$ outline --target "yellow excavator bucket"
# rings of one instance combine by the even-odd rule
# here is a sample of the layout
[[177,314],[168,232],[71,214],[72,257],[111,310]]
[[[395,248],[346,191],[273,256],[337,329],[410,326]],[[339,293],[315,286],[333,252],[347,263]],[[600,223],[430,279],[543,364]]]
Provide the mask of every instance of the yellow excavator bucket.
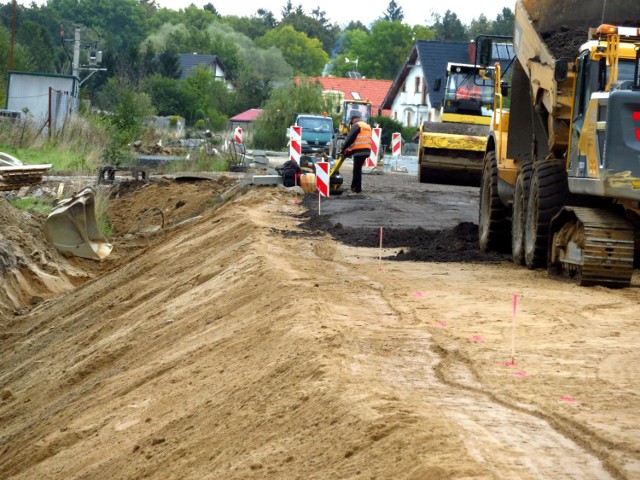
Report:
[[100,260],[108,256],[111,252],[113,247],[101,233],[96,220],[95,205],[95,188],[87,187],[70,198],[60,201],[48,216],[44,227],[46,239],[59,250],[70,253],[83,258]]

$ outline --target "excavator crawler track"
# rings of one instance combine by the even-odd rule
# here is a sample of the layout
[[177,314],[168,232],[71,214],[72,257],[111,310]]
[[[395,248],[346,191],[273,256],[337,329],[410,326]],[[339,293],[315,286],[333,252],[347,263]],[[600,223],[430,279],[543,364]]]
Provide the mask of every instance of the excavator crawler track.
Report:
[[577,207],[566,207],[552,222],[552,229],[549,270],[551,274],[561,274],[575,280],[582,286],[600,285],[615,288],[621,288],[629,286],[633,272],[634,252],[634,230],[632,224],[615,213],[607,210]]

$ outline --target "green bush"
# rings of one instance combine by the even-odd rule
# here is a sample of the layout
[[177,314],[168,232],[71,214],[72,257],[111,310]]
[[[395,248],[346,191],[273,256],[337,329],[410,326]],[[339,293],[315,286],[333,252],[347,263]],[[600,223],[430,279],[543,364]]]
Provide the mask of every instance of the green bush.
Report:
[[298,86],[294,83],[275,89],[272,93],[256,123],[252,143],[255,148],[262,148],[278,150],[287,147],[287,130],[293,120],[294,114],[301,113],[321,114],[333,110],[331,100],[323,95],[319,83],[302,80]]

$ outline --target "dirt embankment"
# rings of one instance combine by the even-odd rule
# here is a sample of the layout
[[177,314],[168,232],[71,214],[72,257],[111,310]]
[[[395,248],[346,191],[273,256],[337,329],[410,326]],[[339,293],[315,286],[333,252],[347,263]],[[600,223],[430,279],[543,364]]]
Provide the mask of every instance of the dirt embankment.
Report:
[[106,213],[113,237],[118,246],[103,262],[95,262],[59,252],[44,240],[43,227],[46,217],[21,211],[11,206],[7,200],[0,198],[0,276],[3,287],[0,293],[0,315],[7,318],[19,313],[23,314],[39,303],[73,289],[86,282],[119,266],[157,241],[157,237],[165,234],[162,230],[153,235],[144,233],[145,226],[162,226],[168,228],[197,216],[216,206],[216,198],[238,180],[222,175],[217,181],[201,180],[186,182],[164,179],[152,182],[133,181],[100,187],[99,196],[109,198],[109,207]]
[[[216,184],[171,184],[120,192],[119,212],[161,208],[177,223],[159,233],[117,235],[111,267],[67,295],[49,298],[23,314],[2,320],[0,329],[0,478],[70,478],[357,479],[515,478],[525,480],[639,478],[640,447],[636,433],[640,408],[638,361],[640,302],[637,278],[630,289],[581,288],[549,280],[543,272],[520,269],[508,262],[413,262],[379,261],[377,248],[347,246],[324,233],[339,218],[343,228],[375,247],[380,224],[394,226],[388,242],[424,235],[419,243],[456,244],[474,231],[463,219],[477,216],[476,190],[425,185],[401,176],[365,177],[366,198],[328,199],[324,215],[306,211],[289,192],[256,187],[213,209],[207,206]],[[183,223],[181,202],[194,198],[206,205],[191,222]],[[113,216],[114,228],[128,233],[137,223],[124,214],[125,227]],[[323,231],[300,228],[303,220]],[[512,295],[519,294],[516,317]]]

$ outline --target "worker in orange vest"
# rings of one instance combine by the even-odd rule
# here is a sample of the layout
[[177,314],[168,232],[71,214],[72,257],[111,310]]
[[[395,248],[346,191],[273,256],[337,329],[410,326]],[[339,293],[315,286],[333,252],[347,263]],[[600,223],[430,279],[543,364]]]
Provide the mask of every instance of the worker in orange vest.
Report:
[[457,89],[456,96],[459,99],[481,99],[481,90],[479,86],[474,83],[472,79],[468,79],[464,84]]
[[351,128],[343,144],[341,154],[345,156],[353,156],[353,176],[351,186],[351,194],[361,194],[362,172],[362,168],[365,161],[371,154],[372,130],[371,126],[362,120],[359,112],[353,111],[350,118]]

